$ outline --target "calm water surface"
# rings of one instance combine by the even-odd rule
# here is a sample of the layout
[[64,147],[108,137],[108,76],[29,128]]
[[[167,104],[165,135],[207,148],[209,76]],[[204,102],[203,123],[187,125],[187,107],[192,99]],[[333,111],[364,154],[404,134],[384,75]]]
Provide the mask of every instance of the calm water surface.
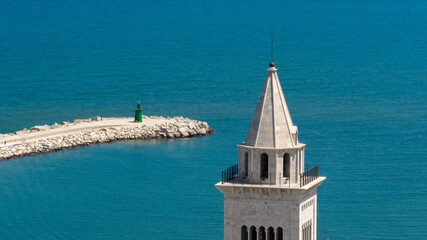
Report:
[[96,116],[132,116],[134,104],[141,99],[146,115],[182,116],[207,121],[218,132],[206,137],[176,140],[146,141],[126,141],[80,148],[0,162],[0,239],[222,239],[223,195],[214,188],[221,170],[237,162],[237,144],[244,140],[268,67],[271,28],[274,28],[276,66],[294,122],[299,128],[300,140],[307,144],[306,160],[310,164],[320,164],[321,174],[329,177],[318,190],[318,237],[323,240],[324,228],[329,239],[427,239],[427,140],[427,1],[273,1],[266,3],[255,1],[61,1],[23,1],[2,0],[0,4],[0,132],[5,133],[35,125]]

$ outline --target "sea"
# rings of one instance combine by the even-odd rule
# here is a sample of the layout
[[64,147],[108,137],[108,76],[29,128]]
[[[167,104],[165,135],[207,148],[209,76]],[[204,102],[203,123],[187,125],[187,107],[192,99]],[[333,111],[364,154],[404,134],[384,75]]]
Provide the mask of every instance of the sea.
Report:
[[427,0],[325,0],[247,1],[225,0],[184,0],[178,1],[112,0],[0,0],[0,134],[34,126],[96,116],[109,117],[133,116],[137,102],[141,101],[144,115],[181,116],[208,122],[216,133],[202,137],[170,140],[122,141],[0,161],[0,239],[130,239],[223,240],[223,196],[214,186],[221,178],[221,170],[237,163],[237,144],[244,142],[271,59],[271,42],[273,38],[273,57],[294,124],[298,126],[300,142],[306,143],[306,162],[311,166],[319,163],[320,175],[328,177],[318,189],[318,239],[421,239],[427,238]]

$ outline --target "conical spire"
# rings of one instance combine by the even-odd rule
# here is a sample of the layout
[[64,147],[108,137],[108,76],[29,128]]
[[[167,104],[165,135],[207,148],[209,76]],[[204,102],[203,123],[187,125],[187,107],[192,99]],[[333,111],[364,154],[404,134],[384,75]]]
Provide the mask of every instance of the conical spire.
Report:
[[297,127],[293,125],[291,118],[283,93],[277,74],[277,70],[274,66],[274,63],[270,63],[270,67],[268,71],[260,97],[254,114],[244,145],[256,147],[277,148],[284,148],[296,146],[298,144],[297,133]]

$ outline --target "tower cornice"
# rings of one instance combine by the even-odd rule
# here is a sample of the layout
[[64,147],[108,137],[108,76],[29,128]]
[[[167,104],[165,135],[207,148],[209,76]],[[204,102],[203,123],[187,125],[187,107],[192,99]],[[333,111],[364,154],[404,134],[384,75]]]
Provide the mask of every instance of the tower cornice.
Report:
[[236,145],[239,147],[250,149],[270,150],[275,150],[279,151],[283,150],[283,151],[287,150],[298,149],[305,148],[306,146],[306,144],[302,143],[298,143],[297,145],[289,147],[275,148],[277,147],[257,147],[246,145],[243,141],[243,143]]
[[256,184],[242,184],[229,182],[225,183],[219,182],[214,186],[222,192],[225,193],[225,192],[234,193],[240,191],[244,191],[241,189],[245,189],[249,191],[254,191],[265,190],[282,191],[286,191],[289,193],[293,192],[298,193],[302,193],[318,187],[319,187],[324,180],[326,180],[326,177],[321,176],[323,177],[319,177],[315,180],[301,187],[299,186],[290,186],[284,185],[280,186],[278,185],[274,185],[262,184],[264,185]]

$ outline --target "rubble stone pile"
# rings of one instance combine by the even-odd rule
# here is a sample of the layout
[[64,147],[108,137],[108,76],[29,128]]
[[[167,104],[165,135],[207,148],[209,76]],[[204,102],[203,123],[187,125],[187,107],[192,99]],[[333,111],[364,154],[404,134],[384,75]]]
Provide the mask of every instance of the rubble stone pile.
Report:
[[54,151],[81,146],[99,143],[110,142],[119,140],[136,139],[171,138],[180,138],[204,135],[214,132],[206,122],[204,122],[181,117],[170,118],[152,116],[143,118],[148,119],[158,119],[161,124],[148,125],[135,123],[134,125],[130,124],[123,126],[112,126],[93,128],[86,128],[77,132],[67,133],[59,136],[45,137],[34,140],[23,140],[16,144],[1,146],[6,138],[12,136],[30,134],[34,132],[48,131],[50,129],[66,128],[71,125],[81,124],[85,122],[96,121],[102,121],[101,117],[95,117],[87,120],[77,119],[73,123],[69,122],[64,122],[60,125],[56,123],[52,125],[35,126],[28,129],[24,129],[13,133],[0,135],[0,160],[34,154]]

